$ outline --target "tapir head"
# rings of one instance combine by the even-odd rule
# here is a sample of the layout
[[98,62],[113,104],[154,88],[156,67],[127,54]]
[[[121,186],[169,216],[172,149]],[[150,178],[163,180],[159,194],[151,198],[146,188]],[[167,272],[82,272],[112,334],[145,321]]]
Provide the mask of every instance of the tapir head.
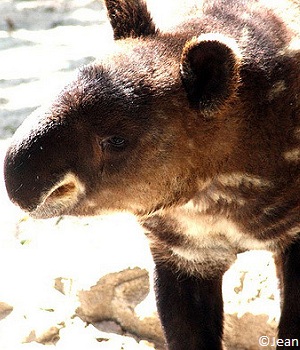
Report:
[[199,177],[204,179],[224,150],[216,140],[216,136],[220,129],[216,115],[224,112],[234,98],[238,82],[238,72],[239,60],[232,40],[211,34],[193,38],[183,34],[159,34],[143,2],[139,1],[110,1],[106,2],[116,41],[116,47],[103,59],[81,69],[76,79],[65,88],[49,108],[37,111],[26,120],[16,133],[6,155],[4,167],[6,187],[11,200],[36,217],[49,217],[62,214],[77,215],[91,215],[113,210],[126,210],[141,215],[175,203],[188,201],[199,188]]

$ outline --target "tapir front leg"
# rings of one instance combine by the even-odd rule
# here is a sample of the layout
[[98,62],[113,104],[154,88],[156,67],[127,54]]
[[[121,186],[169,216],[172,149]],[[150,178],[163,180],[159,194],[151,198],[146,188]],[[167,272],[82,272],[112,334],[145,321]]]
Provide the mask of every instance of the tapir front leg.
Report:
[[222,279],[222,275],[218,276],[213,279],[205,279],[198,277],[191,276],[179,271],[174,271],[164,264],[156,263],[156,293],[158,310],[166,338],[168,350],[222,350],[223,318]]

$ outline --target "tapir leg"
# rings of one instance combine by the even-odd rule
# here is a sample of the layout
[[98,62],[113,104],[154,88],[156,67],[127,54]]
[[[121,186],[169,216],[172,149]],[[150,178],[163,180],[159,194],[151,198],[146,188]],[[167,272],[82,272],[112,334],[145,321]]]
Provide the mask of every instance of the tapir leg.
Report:
[[279,257],[276,260],[277,269],[279,269],[278,274],[281,278],[281,283],[282,291],[281,295],[282,299],[282,311],[279,325],[278,338],[282,343],[279,344],[278,349],[284,349],[284,343],[290,346],[286,348],[291,348],[291,344],[293,345],[293,349],[300,349],[300,241],[296,241]]
[[168,346],[168,350],[218,350],[222,349],[223,311],[222,288],[222,275],[212,279],[204,279],[197,277],[187,275],[181,272],[174,272],[165,265],[161,264],[156,264],[156,290],[158,310],[165,334]]

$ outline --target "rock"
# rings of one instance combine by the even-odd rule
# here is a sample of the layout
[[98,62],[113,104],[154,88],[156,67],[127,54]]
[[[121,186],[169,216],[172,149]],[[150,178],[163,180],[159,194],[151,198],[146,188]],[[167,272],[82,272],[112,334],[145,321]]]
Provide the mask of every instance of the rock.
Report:
[[75,316],[60,332],[60,339],[54,348],[57,350],[82,349],[95,350],[146,350],[155,349],[152,343],[139,341],[130,336],[122,335],[123,336],[113,333],[100,331],[91,324],[88,325],[79,318]]
[[36,330],[31,331],[29,335],[24,339],[24,343],[36,342],[39,343],[47,345],[51,344],[55,344],[60,339],[59,335],[59,331],[61,327],[55,327],[53,326],[51,327],[40,334],[36,334]]
[[6,303],[2,302],[0,302],[0,320],[1,320],[8,316],[13,310],[13,306],[10,305]]
[[70,278],[57,277],[54,281],[54,288],[60,292],[65,295],[70,295],[72,290],[73,282],[74,281]]
[[276,328],[277,324],[274,320],[270,321],[268,315],[260,314],[262,315],[254,315],[250,313],[246,313],[240,317],[236,314],[226,314],[225,319],[225,326],[224,339],[227,346],[226,350],[252,350],[263,349],[270,350],[275,348],[270,346],[259,347],[259,337],[264,336],[269,338],[267,339],[272,339],[276,334]]
[[[80,291],[78,294],[80,305],[77,309],[76,312],[83,320],[94,323],[101,321],[110,320],[115,321],[124,330],[137,336],[141,339],[149,339],[159,344],[163,344],[163,336],[159,320],[155,311],[151,316],[145,317],[141,317],[136,311],[136,307],[145,299],[149,292],[149,273],[144,269],[142,269],[138,268],[129,269],[107,275],[101,278],[96,285],[85,291]],[[153,305],[154,311],[155,309],[155,305]]]

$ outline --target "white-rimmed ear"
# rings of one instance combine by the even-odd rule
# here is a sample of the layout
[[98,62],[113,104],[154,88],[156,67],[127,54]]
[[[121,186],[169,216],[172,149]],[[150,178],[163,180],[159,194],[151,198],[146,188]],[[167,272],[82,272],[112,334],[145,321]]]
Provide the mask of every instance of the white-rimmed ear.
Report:
[[108,12],[108,14],[113,31],[115,40],[128,38],[129,37],[140,37],[157,34],[157,31],[155,25],[147,8],[146,3],[142,0],[105,0],[105,4]]
[[204,34],[187,42],[184,47],[181,59],[181,73],[182,81],[186,91],[191,107],[202,110],[204,112],[210,113],[219,108],[229,99],[234,95],[237,89],[239,80],[239,68],[241,59],[241,55],[235,40],[220,34],[211,33],[213,34]]

